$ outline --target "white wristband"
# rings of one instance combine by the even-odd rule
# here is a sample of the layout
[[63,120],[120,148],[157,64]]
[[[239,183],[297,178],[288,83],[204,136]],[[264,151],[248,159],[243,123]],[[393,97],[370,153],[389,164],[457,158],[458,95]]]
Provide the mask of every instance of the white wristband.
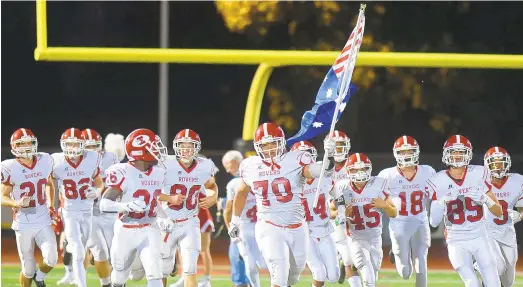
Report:
[[485,203],[489,209],[497,203],[493,200],[487,195],[485,195],[486,197]]
[[239,225],[240,221],[240,216],[233,215],[231,219],[231,224],[238,225]]
[[100,209],[102,212],[117,213],[124,213],[126,210],[126,204],[124,203],[114,201],[106,198],[102,198],[100,202]]

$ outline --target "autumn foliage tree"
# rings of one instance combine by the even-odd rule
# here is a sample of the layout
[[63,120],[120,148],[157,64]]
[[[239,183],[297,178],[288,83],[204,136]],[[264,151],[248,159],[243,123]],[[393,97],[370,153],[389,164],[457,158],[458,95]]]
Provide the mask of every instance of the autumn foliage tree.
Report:
[[[347,131],[350,136],[356,138],[355,146],[367,150],[384,150],[383,140],[391,144],[395,138],[406,133],[423,138],[422,144],[438,150],[448,135],[459,132],[470,137],[472,141],[487,146],[499,142],[504,133],[498,129],[499,125],[510,125],[517,134],[507,146],[523,144],[523,131],[522,118],[517,113],[516,105],[522,106],[522,101],[514,99],[514,93],[520,92],[521,84],[516,81],[522,72],[482,70],[388,68],[361,67],[356,66],[352,80],[359,88],[357,95],[351,99],[337,127]],[[491,37],[466,28],[473,25],[482,25],[491,34],[505,34],[507,29],[515,31],[514,24],[522,24],[523,12],[508,12],[505,7],[496,12],[503,16],[497,16],[490,6],[479,3],[458,2],[446,3],[390,3],[371,3],[367,4],[365,35],[360,51],[391,52],[514,53],[522,53],[523,41],[521,36],[508,45],[493,42]],[[308,50],[341,50],[355,24],[359,6],[357,2],[316,1],[312,2],[278,1],[216,1],[215,5],[230,32],[245,34],[262,48]],[[303,112],[311,107],[315,96],[328,67],[278,68],[269,82],[267,97],[269,102],[268,117],[286,128],[289,133],[296,131]]]

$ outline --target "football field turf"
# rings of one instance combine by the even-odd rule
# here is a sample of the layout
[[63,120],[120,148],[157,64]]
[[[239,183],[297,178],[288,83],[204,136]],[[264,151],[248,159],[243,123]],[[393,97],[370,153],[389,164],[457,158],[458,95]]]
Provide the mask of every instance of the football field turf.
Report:
[[[453,271],[439,270],[429,271],[428,282],[428,286],[449,287],[464,286],[458,275]],[[410,280],[402,280],[398,275],[395,270],[389,269],[380,271],[379,278],[376,286],[391,287],[410,286],[414,286],[414,281],[412,277]],[[1,266],[1,287],[17,286],[18,275],[20,271],[20,266],[8,265]],[[64,271],[62,266],[58,266],[46,277],[46,285],[49,287],[57,286],[56,282],[63,277]],[[212,281],[212,287],[228,287],[233,286],[228,275],[213,276]],[[87,274],[88,286],[101,286],[95,272],[94,268],[90,268]],[[301,277],[300,283],[294,286],[303,287],[307,287],[311,286],[311,278],[307,270]],[[137,281],[139,282],[128,281],[126,286],[146,286],[146,281]],[[261,275],[262,286],[270,286],[269,275]],[[523,274],[519,274],[516,278],[515,286],[523,286]],[[223,275],[227,270],[228,266],[215,266],[215,270],[220,270]],[[334,287],[335,286],[348,286],[348,282],[341,285],[337,283],[331,284],[327,283],[326,286]],[[174,283],[177,278],[169,277],[168,284]]]

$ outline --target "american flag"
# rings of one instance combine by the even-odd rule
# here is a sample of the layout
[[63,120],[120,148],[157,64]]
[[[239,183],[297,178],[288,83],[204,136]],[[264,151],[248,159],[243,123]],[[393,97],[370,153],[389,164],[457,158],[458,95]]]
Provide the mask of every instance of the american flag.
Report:
[[[360,9],[356,27],[353,30],[341,53],[336,59],[334,63],[333,68],[337,78],[340,78],[344,71],[348,61],[352,64],[352,68],[349,70],[352,75],[353,68],[356,61],[356,57],[359,51],[362,42],[364,31],[365,24],[365,20],[364,9]],[[354,42],[354,50],[353,47],[353,40],[355,36],[357,38]]]

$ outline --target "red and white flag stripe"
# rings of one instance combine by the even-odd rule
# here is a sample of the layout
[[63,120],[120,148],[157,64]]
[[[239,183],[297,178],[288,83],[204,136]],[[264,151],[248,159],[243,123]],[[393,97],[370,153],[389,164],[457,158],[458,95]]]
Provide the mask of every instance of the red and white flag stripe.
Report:
[[[358,54],[362,41],[364,33],[365,21],[365,17],[363,9],[360,9],[358,18],[357,23],[350,36],[347,42],[342,51],[335,61],[333,65],[333,69],[337,77],[339,79],[344,71],[348,60],[349,62],[349,71],[354,69],[357,54]],[[356,38],[354,42],[354,37]]]

